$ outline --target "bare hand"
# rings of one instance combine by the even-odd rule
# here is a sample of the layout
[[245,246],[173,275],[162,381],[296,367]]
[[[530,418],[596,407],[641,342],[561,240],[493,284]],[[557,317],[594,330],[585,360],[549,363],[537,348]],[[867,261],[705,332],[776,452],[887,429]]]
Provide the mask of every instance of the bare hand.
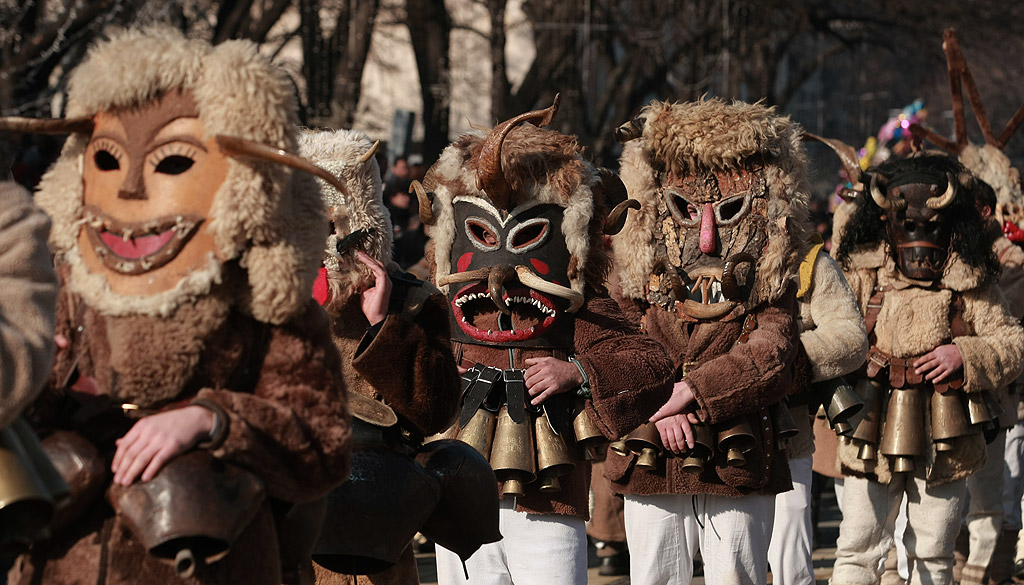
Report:
[[688,415],[684,414],[677,414],[660,420],[655,423],[661,437],[662,443],[666,448],[674,453],[679,454],[683,453],[694,447],[694,435],[692,427],[693,423]]
[[70,341],[65,335],[61,334],[56,334],[54,337],[56,347],[62,350],[66,349],[70,347]]
[[201,406],[187,406],[141,418],[121,439],[116,440],[117,447],[112,464],[115,483],[126,486],[131,485],[141,473],[141,481],[150,481],[165,463],[189,450],[208,437],[214,425],[214,411]]
[[550,396],[568,391],[583,384],[584,380],[577,366],[569,362],[552,357],[542,357],[538,358],[528,358],[524,361],[528,367],[525,373],[525,381],[529,395],[533,398],[530,403],[535,406],[540,404]]
[[668,418],[679,414],[686,410],[690,409],[695,402],[695,396],[692,389],[686,381],[682,380],[674,384],[672,394],[666,403],[650,418],[650,422],[656,423],[660,420]]
[[379,261],[370,257],[362,251],[357,251],[357,258],[368,267],[374,276],[374,285],[361,292],[361,308],[371,326],[379,323],[386,318],[392,289],[392,283],[383,264]]
[[938,347],[924,355],[914,362],[915,372],[920,375],[928,372],[924,379],[933,382],[941,382],[951,375],[962,369],[963,365],[963,359],[959,349],[955,344],[946,344]]

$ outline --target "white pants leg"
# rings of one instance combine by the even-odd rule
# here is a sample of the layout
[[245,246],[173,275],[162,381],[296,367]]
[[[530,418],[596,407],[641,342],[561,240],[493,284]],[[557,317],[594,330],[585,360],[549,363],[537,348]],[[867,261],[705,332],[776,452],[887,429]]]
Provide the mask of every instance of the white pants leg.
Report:
[[1003,460],[1004,466],[1003,527],[1008,530],[1020,530],[1022,526],[1022,515],[1021,500],[1024,495],[1024,420],[1007,431]]
[[737,498],[700,494],[695,496],[688,495],[625,496],[625,522],[630,551],[630,580],[633,585],[689,585],[692,579],[693,559],[699,547],[703,559],[706,582],[724,585],[761,585],[767,581],[767,555],[774,513],[774,495],[754,495]]
[[838,477],[833,479],[834,489],[835,494],[838,508],[839,508],[840,514],[842,516],[844,508],[843,499],[844,489],[844,485],[845,477]]
[[985,467],[967,478],[967,487],[969,495],[969,503],[967,507],[966,522],[969,533],[970,548],[966,564],[986,569],[991,562],[1003,523],[1003,511],[1002,507],[1004,471],[1005,432],[999,432],[993,442],[987,445],[987,457]]
[[908,515],[908,526],[904,537],[910,568],[909,584],[948,585],[952,582],[953,552],[956,537],[960,528],[960,507],[966,492],[966,480],[962,479],[944,485],[928,487],[922,477],[914,476],[912,481],[907,479]]
[[833,585],[874,585],[878,581],[882,571],[882,565],[892,545],[892,530],[903,494],[903,482],[898,476],[889,484],[882,484],[859,477],[847,476],[844,481],[843,494],[843,512],[837,544],[836,559],[831,580]]
[[897,572],[901,578],[905,580],[909,579],[909,564],[907,551],[904,539],[908,523],[908,501],[906,493],[904,493],[894,525],[893,534],[894,543],[897,557]]
[[812,476],[812,456],[793,459],[789,461],[793,484],[793,489],[775,496],[775,515],[768,555],[773,585],[811,585],[815,584],[812,559],[811,486]]
[[441,547],[436,546],[436,559],[439,585],[569,585],[587,585],[587,561],[585,524],[583,519],[560,515],[535,515],[516,511],[514,498],[504,498],[499,513],[499,526],[503,539],[495,543],[484,545],[465,562],[470,580],[465,579],[461,560],[456,554]]

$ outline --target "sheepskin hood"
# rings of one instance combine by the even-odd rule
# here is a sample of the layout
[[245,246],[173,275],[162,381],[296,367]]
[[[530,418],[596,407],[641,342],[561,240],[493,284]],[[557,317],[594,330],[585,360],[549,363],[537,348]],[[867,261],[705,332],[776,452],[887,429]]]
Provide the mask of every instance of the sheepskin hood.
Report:
[[[724,184],[734,179],[746,181],[755,197],[745,220],[764,227],[735,236],[763,248],[750,250],[756,261],[748,305],[775,301],[784,294],[800,263],[806,242],[809,185],[806,176],[806,155],[801,142],[801,130],[790,119],[761,104],[726,103],[716,98],[686,103],[655,102],[645,108],[637,119],[623,126],[625,145],[621,159],[620,175],[630,197],[640,203],[640,209],[630,212],[623,231],[613,239],[614,254],[623,293],[632,299],[647,300],[650,278],[657,267],[668,263],[680,270],[688,257],[697,256],[696,243],[670,214],[664,185],[671,180],[715,175],[723,201],[745,189]],[[719,217],[716,229],[726,230],[728,222]]]
[[969,142],[959,153],[959,161],[978,178],[992,187],[996,194],[998,203],[1024,203],[1024,197],[1021,190],[1019,171],[1011,165],[1009,158],[996,146],[988,144],[979,146]]
[[[115,31],[108,40],[95,45],[69,79],[67,118],[92,117],[98,113],[137,108],[177,89],[192,94],[207,136],[222,135],[243,138],[289,152],[296,152],[296,106],[293,87],[286,74],[258,54],[256,45],[247,41],[228,41],[215,47],[203,41],[189,40],[172,28]],[[326,228],[319,192],[312,177],[269,162],[231,159],[226,178],[215,195],[208,220],[220,258],[236,262],[245,269],[246,281],[237,293],[240,304],[258,320],[279,324],[296,315],[307,301],[319,262]],[[140,314],[166,316],[180,306],[208,293],[224,274],[224,267],[212,256],[208,266],[185,277],[173,289],[149,296],[124,296],[111,291],[104,277],[87,271],[77,248],[83,210],[82,158],[91,135],[81,132],[70,135],[57,162],[41,181],[36,201],[53,217],[50,245],[71,267],[70,286],[94,308],[108,315]]]

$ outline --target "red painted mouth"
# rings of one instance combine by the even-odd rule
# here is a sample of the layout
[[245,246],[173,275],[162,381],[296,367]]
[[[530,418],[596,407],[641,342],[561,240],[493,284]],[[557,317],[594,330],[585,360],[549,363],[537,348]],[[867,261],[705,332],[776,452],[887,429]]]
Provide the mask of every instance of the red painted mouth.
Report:
[[170,230],[160,233],[125,239],[123,235],[118,235],[105,230],[99,232],[99,237],[115,255],[128,259],[139,259],[157,252],[165,246],[175,234],[174,230]]
[[156,269],[171,261],[181,251],[203,222],[203,218],[187,215],[160,218],[146,222],[124,222],[113,218],[92,207],[86,207],[85,212],[85,223],[83,227],[96,255],[106,267],[123,274],[137,275]]
[[556,322],[558,310],[551,299],[535,290],[520,286],[506,290],[503,298],[516,317],[512,323],[518,322],[512,330],[483,329],[475,324],[477,316],[496,313],[497,309],[490,296],[486,283],[481,282],[467,286],[459,291],[451,303],[455,320],[461,330],[474,339],[489,342],[503,343],[524,341],[541,337]]

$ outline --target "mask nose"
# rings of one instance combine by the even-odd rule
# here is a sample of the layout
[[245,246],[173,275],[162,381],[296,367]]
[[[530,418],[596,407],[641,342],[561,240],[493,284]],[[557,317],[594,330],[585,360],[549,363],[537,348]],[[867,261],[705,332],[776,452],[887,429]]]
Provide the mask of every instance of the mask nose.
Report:
[[715,223],[714,211],[711,202],[705,204],[701,218],[700,238],[699,242],[701,252],[707,254],[715,252],[717,248],[717,228]]
[[511,311],[504,299],[505,291],[505,283],[516,277],[516,271],[510,264],[499,264],[491,268],[488,275],[488,287],[490,296],[492,300],[503,314],[510,315]]
[[137,169],[138,165],[133,164],[123,182],[118,192],[118,198],[128,200],[141,200],[147,198],[144,185],[141,169]]

